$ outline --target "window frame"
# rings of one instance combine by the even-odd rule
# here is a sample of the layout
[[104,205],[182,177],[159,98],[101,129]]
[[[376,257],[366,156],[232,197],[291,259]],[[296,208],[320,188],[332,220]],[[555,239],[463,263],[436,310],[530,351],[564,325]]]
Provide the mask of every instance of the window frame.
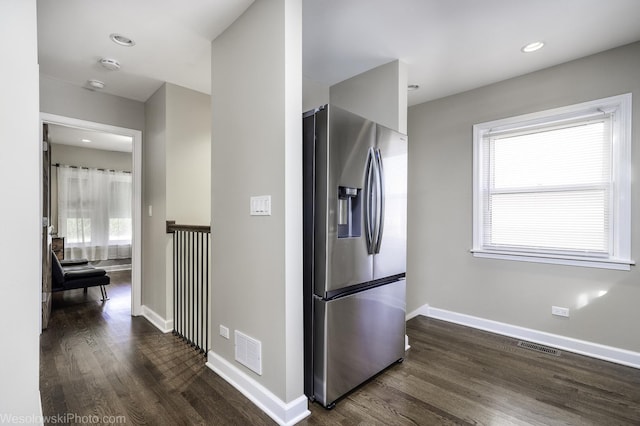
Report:
[[[628,93],[553,109],[475,124],[473,129],[473,245],[471,251],[475,257],[589,267],[622,270],[630,270],[630,266],[636,264],[631,258],[631,147],[632,94]],[[523,250],[488,246],[484,244],[484,222],[486,183],[489,171],[485,167],[484,159],[485,151],[483,140],[488,133],[492,134],[522,129],[542,128],[578,120],[591,118],[608,113],[611,117],[612,145],[611,158],[612,188],[611,193],[610,234],[612,241],[609,252],[604,256],[596,254],[573,255],[545,250]]]

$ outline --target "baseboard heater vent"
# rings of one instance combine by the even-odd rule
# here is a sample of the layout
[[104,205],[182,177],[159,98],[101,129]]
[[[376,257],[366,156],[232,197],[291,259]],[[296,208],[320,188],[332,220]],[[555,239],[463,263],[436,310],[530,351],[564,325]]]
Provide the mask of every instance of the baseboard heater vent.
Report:
[[556,356],[560,356],[561,352],[554,348],[534,343],[522,341],[519,341],[517,345],[519,347],[539,352],[547,354]]

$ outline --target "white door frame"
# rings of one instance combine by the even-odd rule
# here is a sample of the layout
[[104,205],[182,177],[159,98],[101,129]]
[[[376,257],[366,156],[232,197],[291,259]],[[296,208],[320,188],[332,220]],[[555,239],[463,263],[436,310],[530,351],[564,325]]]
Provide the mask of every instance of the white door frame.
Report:
[[[96,131],[111,133],[126,136],[133,138],[132,160],[133,192],[132,208],[133,212],[132,258],[131,316],[138,316],[142,314],[141,303],[141,279],[142,259],[141,255],[142,237],[142,131],[120,127],[41,112],[40,117],[40,132],[42,132],[42,123],[48,123]],[[42,163],[39,171],[42,173]]]

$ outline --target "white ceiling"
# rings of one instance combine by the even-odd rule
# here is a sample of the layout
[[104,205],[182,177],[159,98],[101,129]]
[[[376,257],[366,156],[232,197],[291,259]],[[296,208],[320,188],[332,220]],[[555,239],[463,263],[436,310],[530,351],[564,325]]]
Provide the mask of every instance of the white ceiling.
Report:
[[[408,64],[409,84],[419,84],[421,89],[409,93],[409,104],[413,105],[486,85],[635,41],[640,40],[640,0],[354,0],[305,0],[303,12],[303,64],[305,77],[327,84],[332,84],[397,58]],[[520,50],[525,44],[540,40],[547,44],[541,51],[524,55]]]
[[[48,124],[49,143],[69,145],[85,148],[125,152],[132,152],[133,141],[132,137],[102,132],[52,124]],[[83,143],[83,139],[90,141]]]
[[[166,81],[201,92],[210,93],[210,62],[211,41],[227,28],[254,0],[244,0],[37,0],[38,24],[38,56],[41,73],[86,88],[88,79],[98,79],[106,84],[104,92],[144,102]],[[113,33],[122,34],[134,40],[137,44],[132,47],[123,47],[112,42],[108,36]],[[108,71],[98,63],[102,57],[113,58],[121,63],[120,71]]]
[[[303,0],[303,75],[325,85],[333,84],[394,59],[399,59],[408,64],[409,83],[420,85],[420,89],[408,94],[411,105],[478,87],[632,42],[640,40],[640,0]],[[85,87],[88,79],[95,78],[106,82],[105,92],[144,102],[165,81],[210,94],[210,41],[218,35],[251,4],[253,0],[111,0],[107,1],[69,0],[38,0],[39,60],[41,73]],[[135,40],[135,47],[120,47],[108,39],[110,33],[120,33]],[[525,55],[519,51],[523,44],[542,39],[547,44],[541,51]],[[97,63],[102,56],[120,60],[122,67],[120,71],[107,71]]]

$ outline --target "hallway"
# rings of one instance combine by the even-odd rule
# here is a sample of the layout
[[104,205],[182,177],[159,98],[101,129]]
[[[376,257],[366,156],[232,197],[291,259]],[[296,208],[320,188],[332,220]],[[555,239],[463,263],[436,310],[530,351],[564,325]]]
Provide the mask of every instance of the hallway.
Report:
[[43,416],[72,416],[69,423],[130,424],[168,425],[193,424],[234,424],[273,425],[273,421],[235,389],[205,366],[204,358],[171,334],[163,334],[143,318],[130,316],[130,271],[109,272],[111,283],[107,288],[110,299],[104,303],[100,302],[99,288],[90,288],[86,295],[80,290],[54,294],[51,322],[41,336],[41,361],[40,385],[43,411]]

